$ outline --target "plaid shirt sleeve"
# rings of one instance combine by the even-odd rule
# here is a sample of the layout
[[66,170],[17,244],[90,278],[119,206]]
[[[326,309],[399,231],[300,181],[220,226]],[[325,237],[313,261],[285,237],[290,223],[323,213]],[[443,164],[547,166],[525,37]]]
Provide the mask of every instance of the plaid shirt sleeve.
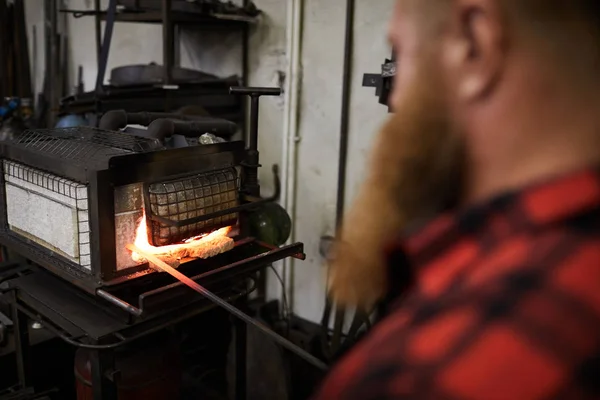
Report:
[[[526,229],[510,229],[508,235],[493,238],[489,230],[483,235],[460,235],[441,257],[430,257],[418,273],[415,288],[353,351],[334,368],[315,398],[319,399],[491,399],[506,400],[551,399],[600,399],[600,210],[585,212],[556,223],[556,219],[548,220],[549,224],[530,226]],[[523,207],[518,211],[494,216],[485,223],[495,227],[492,234],[499,235],[515,215],[524,218]],[[546,218],[544,202],[537,202],[534,213],[536,218]],[[562,204],[563,209],[574,204]]]

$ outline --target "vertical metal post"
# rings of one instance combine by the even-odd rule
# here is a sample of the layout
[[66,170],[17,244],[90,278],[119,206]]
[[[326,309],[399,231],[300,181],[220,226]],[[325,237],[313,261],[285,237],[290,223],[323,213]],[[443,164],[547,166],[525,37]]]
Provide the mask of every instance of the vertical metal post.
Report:
[[181,33],[182,29],[180,24],[174,24],[173,27],[173,66],[181,66],[181,45],[180,47],[181,39]]
[[47,57],[45,61],[46,65],[46,81],[48,92],[48,99],[49,111],[47,115],[47,123],[50,128],[54,127],[56,109],[58,105],[58,98],[56,81],[58,72],[58,59],[59,59],[57,43],[58,32],[57,8],[57,4],[56,0],[47,0],[46,5],[46,14],[45,19],[46,27],[45,31],[46,35],[46,43],[47,47],[46,54]]
[[18,310],[16,295],[14,295],[12,305],[12,317],[15,340],[15,346],[17,369],[18,378],[22,389],[30,387],[31,381],[30,347],[28,323],[28,319],[25,314]]
[[110,0],[107,13],[104,34],[102,39],[101,52],[99,60],[95,91],[96,91],[96,100],[98,100],[98,96],[102,91],[102,87],[106,71],[109,54],[116,15],[116,7],[117,5],[116,0]]
[[[259,161],[258,140],[259,114],[259,97],[264,95],[271,96],[278,96],[282,93],[280,88],[275,88],[239,87],[237,88],[230,88],[230,93],[234,94],[247,95],[250,99],[250,117],[248,133],[245,138],[246,142],[246,157],[242,164],[243,168],[243,172],[242,189],[245,193],[255,197],[260,197],[260,188],[258,176]],[[264,299],[266,292],[266,276],[263,270],[258,277],[257,299]],[[243,214],[240,218],[247,218]]]
[[346,183],[349,133],[350,109],[350,100],[352,80],[353,57],[352,56],[354,41],[355,0],[347,0],[346,11],[345,40],[342,91],[342,107],[341,112],[340,135],[338,170],[338,183],[336,205],[336,228],[340,228],[345,209]]
[[235,400],[246,400],[247,388],[247,375],[246,377],[247,369],[247,327],[245,322],[238,318],[234,318],[235,342]]
[[98,66],[100,64],[102,44],[101,23],[101,18],[100,11],[101,9],[100,4],[100,0],[95,0],[94,6],[95,12],[95,32],[96,44],[97,62]]
[[[241,36],[242,34],[242,48],[241,67],[242,69],[241,86],[244,87],[248,86],[249,82],[249,36],[249,23],[244,23],[242,27]],[[248,102],[246,98],[241,99],[242,105],[242,118],[243,122],[242,127],[242,137],[245,137],[248,131],[248,126],[250,122],[248,118]],[[249,0],[243,0],[243,6],[246,7],[249,5]]]
[[174,64],[174,36],[172,20],[171,16],[172,4],[171,0],[162,0],[162,8],[163,50],[163,85],[170,85],[172,82],[172,71]]
[[250,97],[250,125],[246,141],[247,145],[247,155],[245,173],[245,188],[250,195],[255,196],[260,196],[260,189],[258,179],[259,158],[258,143],[259,96],[259,95],[253,93]]
[[109,373],[114,372],[114,354],[108,350],[92,350],[90,354],[93,400],[117,400],[117,386],[114,380],[109,379]]

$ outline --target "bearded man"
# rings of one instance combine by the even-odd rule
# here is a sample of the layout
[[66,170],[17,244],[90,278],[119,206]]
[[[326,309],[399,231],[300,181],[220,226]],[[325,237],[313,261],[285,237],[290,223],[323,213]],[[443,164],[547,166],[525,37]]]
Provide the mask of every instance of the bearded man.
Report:
[[386,317],[330,373],[316,399],[495,399],[600,398],[600,0],[397,0],[389,37],[398,59],[392,102],[395,113],[380,132],[371,156],[369,174],[347,216],[332,255],[330,294],[340,305],[366,307],[386,303]]

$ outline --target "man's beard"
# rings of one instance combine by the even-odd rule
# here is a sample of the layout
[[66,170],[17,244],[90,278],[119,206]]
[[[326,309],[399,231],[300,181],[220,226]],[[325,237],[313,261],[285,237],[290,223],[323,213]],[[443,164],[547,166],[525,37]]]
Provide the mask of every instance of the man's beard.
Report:
[[444,97],[444,86],[436,80],[437,73],[426,74],[423,68],[405,93],[404,99],[378,134],[367,168],[368,174],[347,214],[331,255],[329,288],[331,297],[340,305],[348,306],[371,307],[386,294],[389,285],[385,250],[390,243],[400,237],[407,226],[456,205],[459,199],[463,182],[463,143],[448,116],[448,109]]

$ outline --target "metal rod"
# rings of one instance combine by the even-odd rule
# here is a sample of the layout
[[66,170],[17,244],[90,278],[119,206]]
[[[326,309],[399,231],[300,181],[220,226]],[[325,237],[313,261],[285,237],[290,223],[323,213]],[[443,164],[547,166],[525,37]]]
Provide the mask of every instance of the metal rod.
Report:
[[47,23],[49,22],[48,30],[46,31],[49,36],[46,40],[49,40],[49,59],[46,60],[47,71],[48,97],[50,111],[48,115],[48,127],[54,127],[56,111],[58,104],[58,98],[56,81],[58,72],[58,58],[59,60],[57,40],[58,35],[57,4],[56,0],[49,0],[49,5],[48,12],[51,14],[47,16]]
[[17,373],[20,385],[24,388],[30,387],[31,382],[31,371],[30,346],[28,320],[27,316],[23,313],[19,311],[17,304],[16,295],[13,294],[12,315],[14,334],[15,348],[17,368]]
[[174,43],[173,26],[171,16],[171,0],[162,0],[162,23],[163,57],[163,85],[170,85],[172,80],[172,71],[174,64]]
[[95,14],[94,16],[95,20],[95,34],[96,44],[97,62],[98,66],[100,64],[102,45],[101,21],[100,6],[100,0],[95,0],[94,6]]
[[250,106],[250,126],[247,144],[249,150],[254,151],[258,151],[258,139],[259,105],[259,95],[252,95],[250,98],[251,103]]
[[106,300],[112,304],[120,308],[125,310],[131,314],[135,316],[140,316],[143,314],[142,310],[119,298],[118,298],[111,294],[99,288],[96,292],[98,296]]
[[107,372],[114,370],[115,363],[114,354],[108,350],[92,350],[90,353],[90,361],[93,397],[94,400],[117,400],[118,398],[116,382],[112,382],[107,375]]
[[352,57],[354,37],[353,31],[354,27],[354,22],[355,0],[347,0],[345,35],[345,43],[343,73],[342,96],[341,122],[340,133],[338,172],[338,183],[336,209],[336,226],[338,229],[342,222],[345,206],[346,185],[347,163],[349,124],[350,97],[352,73]]
[[116,0],[110,0],[107,12],[104,34],[103,36],[100,57],[98,61],[98,71],[95,90],[97,95],[102,92],[102,87],[106,71],[110,48],[111,44],[114,25],[116,17],[116,8],[117,4]]
[[235,319],[234,323],[235,337],[235,400],[246,400],[247,390],[247,325],[242,319]]
[[127,247],[130,251],[135,252],[141,255],[158,269],[168,273],[181,282],[202,295],[217,305],[223,308],[239,319],[253,326],[268,336],[283,347],[294,353],[315,366],[323,370],[329,369],[326,364],[273,331],[270,328],[244,313],[240,310],[222,299],[208,290],[177,270],[153,255],[145,252],[130,243]]

